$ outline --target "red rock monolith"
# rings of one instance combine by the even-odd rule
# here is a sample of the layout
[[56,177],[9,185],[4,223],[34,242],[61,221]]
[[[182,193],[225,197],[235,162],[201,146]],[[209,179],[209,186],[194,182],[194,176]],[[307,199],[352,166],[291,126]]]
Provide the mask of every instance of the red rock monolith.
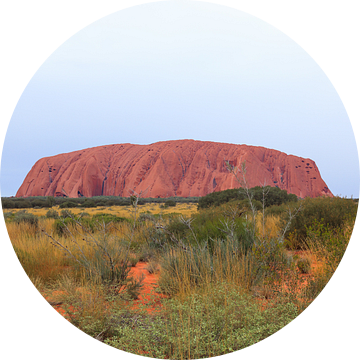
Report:
[[121,144],[101,146],[43,158],[37,161],[28,174],[16,195],[17,197],[40,196],[48,196],[89,197],[103,195],[128,197],[132,191],[143,192],[145,197],[162,198],[173,196],[187,197],[196,196],[203,196],[212,192],[240,187],[240,185],[226,167],[225,161],[229,161],[231,165],[239,167],[245,162],[247,170],[246,176],[249,187],[265,184],[278,187],[301,197],[333,196],[322,178],[314,161],[262,147],[190,140],[177,140],[160,142],[148,145]]

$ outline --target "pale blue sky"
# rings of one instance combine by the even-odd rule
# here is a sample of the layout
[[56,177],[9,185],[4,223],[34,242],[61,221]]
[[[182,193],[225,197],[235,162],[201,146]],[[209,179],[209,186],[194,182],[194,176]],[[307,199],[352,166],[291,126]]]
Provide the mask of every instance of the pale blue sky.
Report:
[[147,4],[120,11],[90,25],[72,37],[47,59],[32,79],[21,97],[11,120],[4,145],[1,172],[1,196],[14,195],[32,166],[39,158],[95,146],[117,143],[147,144],[163,140],[192,139],[262,146],[314,160],[317,164],[323,178],[334,194],[358,197],[359,185],[359,167],[355,140],[347,114],[333,86],[319,67],[296,43],[275,28],[248,14],[221,6],[203,3],[174,1]]

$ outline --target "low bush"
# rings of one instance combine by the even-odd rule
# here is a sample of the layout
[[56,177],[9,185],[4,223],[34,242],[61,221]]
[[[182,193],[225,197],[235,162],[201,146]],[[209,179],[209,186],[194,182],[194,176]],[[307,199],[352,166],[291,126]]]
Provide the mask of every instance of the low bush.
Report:
[[47,217],[45,218],[52,219],[58,219],[59,217],[59,215],[57,211],[52,209],[51,209],[49,210],[48,210],[45,216]]
[[92,221],[100,222],[102,223],[103,222],[106,224],[111,223],[109,222],[116,223],[121,223],[123,222],[128,223],[129,221],[130,220],[124,217],[120,217],[113,214],[101,213],[99,213],[92,216]]
[[[335,229],[344,227],[345,223],[350,220],[353,221],[356,216],[358,204],[351,199],[336,197],[320,197],[316,198],[307,198],[301,201],[301,210],[293,220],[287,233],[289,247],[295,249],[301,249],[308,240],[308,229],[312,227],[314,223],[323,224],[323,229]],[[317,230],[320,231],[320,236],[322,231],[319,227]]]
[[73,208],[78,207],[78,204],[76,202],[72,201],[69,200],[64,202],[59,205],[59,208],[63,209],[66,208]]
[[[280,205],[284,203],[293,202],[297,202],[297,196],[293,194],[288,194],[286,190],[282,190],[277,187],[266,186],[264,189],[258,186],[248,189],[254,200],[262,204],[263,198],[263,194],[266,193],[265,200],[265,208],[273,205]],[[247,200],[248,198],[246,192],[241,188],[236,189],[231,189],[218,192],[214,192],[203,197],[199,198],[198,208],[200,209],[207,208],[213,206],[218,206],[225,203],[229,202],[233,200]]]
[[50,205],[48,201],[44,199],[40,199],[36,198],[31,200],[31,207],[34,208],[46,208],[50,207]]
[[12,220],[14,218],[15,214],[16,213],[10,212],[5,212],[3,213],[5,221],[10,220]]
[[296,307],[291,304],[278,304],[262,310],[261,305],[253,301],[251,297],[241,293],[236,289],[223,284],[219,284],[212,288],[211,292],[200,294],[195,293],[188,296],[186,300],[174,299],[162,300],[163,308],[154,316],[144,311],[136,312],[127,310],[118,312],[118,316],[120,325],[114,329],[115,335],[104,340],[107,344],[125,351],[154,358],[183,359],[192,359],[207,358],[220,355],[239,350],[259,342],[282,328],[295,318],[298,314]]
[[82,207],[87,208],[91,208],[96,207],[101,205],[98,203],[96,204],[94,200],[90,198],[87,198],[81,205]]
[[63,218],[74,218],[75,216],[75,214],[70,210],[62,210],[60,213],[60,217]]
[[22,212],[24,211],[18,211],[20,212],[16,213],[13,219],[14,222],[18,224],[22,223],[26,223],[32,226],[37,228],[38,226],[39,221],[37,216],[30,213]]
[[161,205],[160,208],[166,208],[164,209],[171,207],[175,207],[176,205],[176,201],[174,200],[169,199],[165,201],[164,204]]
[[[207,244],[211,250],[214,239],[219,239],[226,240],[230,232],[234,236],[241,242],[246,243],[247,236],[245,232],[245,221],[241,214],[241,210],[236,206],[224,205],[216,208],[205,209],[189,218],[173,215],[166,218],[163,217],[164,225],[163,223],[164,232],[157,232],[158,238],[154,240],[157,243],[166,242],[170,244],[177,243],[179,238],[184,243],[193,245],[200,244]],[[156,234],[153,230],[153,238]]]
[[58,219],[57,218],[53,224],[53,229],[54,231],[56,236],[65,236],[65,237],[69,235],[69,232],[70,230],[71,232],[75,225],[75,221],[71,218],[69,217],[65,217],[67,218]]

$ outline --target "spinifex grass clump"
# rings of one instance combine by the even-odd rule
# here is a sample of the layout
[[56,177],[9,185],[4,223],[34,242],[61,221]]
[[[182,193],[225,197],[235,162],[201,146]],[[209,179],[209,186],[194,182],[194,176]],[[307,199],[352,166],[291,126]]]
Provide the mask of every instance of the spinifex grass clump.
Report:
[[172,248],[165,252],[161,260],[161,272],[159,282],[160,287],[165,293],[173,295],[180,294],[184,295],[193,292],[196,288],[204,286],[211,283],[226,282],[236,284],[247,290],[251,287],[256,277],[254,273],[254,265],[251,257],[247,256],[238,250],[239,248],[235,241],[225,241],[214,240],[215,243],[212,250],[205,246],[203,247],[194,246],[185,251],[182,247]]

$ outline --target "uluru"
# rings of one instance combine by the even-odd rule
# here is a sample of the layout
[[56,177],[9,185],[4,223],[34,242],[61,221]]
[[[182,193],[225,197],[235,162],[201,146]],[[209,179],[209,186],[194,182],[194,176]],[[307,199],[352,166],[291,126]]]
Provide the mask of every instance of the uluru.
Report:
[[154,143],[149,145],[119,144],[100,146],[43,158],[37,161],[31,169],[17,192],[16,197],[43,196],[82,197],[103,196],[117,196],[128,197],[134,190],[138,193],[143,192],[145,197],[160,198],[175,196],[184,197],[203,196],[212,192],[240,187],[233,174],[227,170],[226,162],[239,168],[244,161],[247,169],[246,175],[249,188],[263,184],[275,186],[301,197],[333,196],[323,179],[314,161],[263,147],[193,140],[175,140]]

